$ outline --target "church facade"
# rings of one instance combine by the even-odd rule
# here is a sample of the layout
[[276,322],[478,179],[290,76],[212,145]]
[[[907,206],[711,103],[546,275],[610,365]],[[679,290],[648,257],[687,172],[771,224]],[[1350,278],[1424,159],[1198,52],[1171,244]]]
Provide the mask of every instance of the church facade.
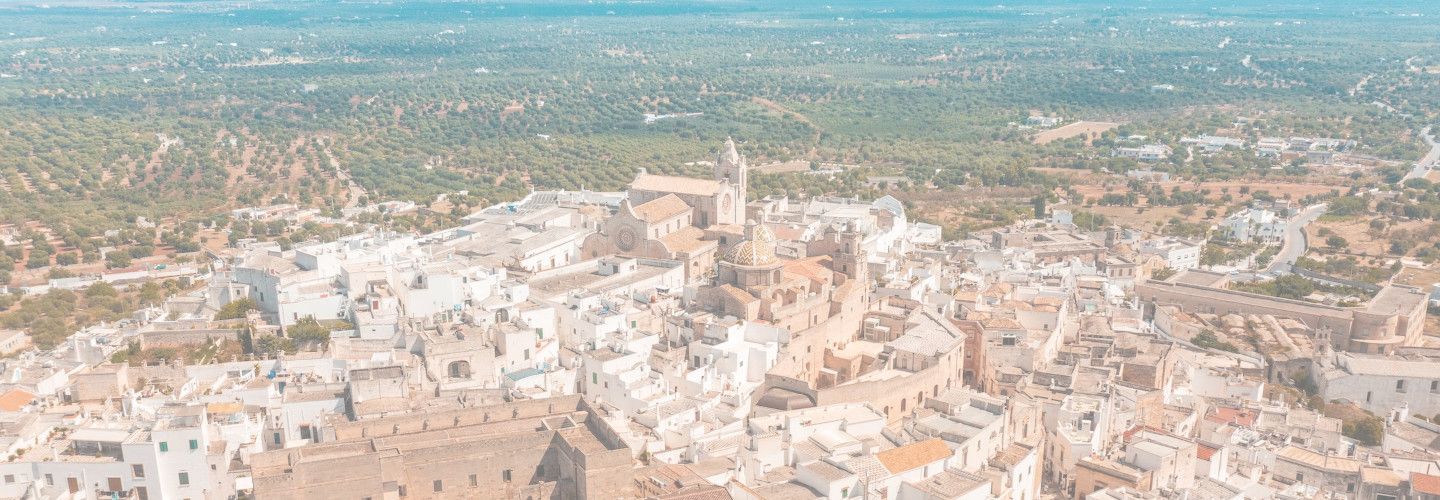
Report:
[[611,255],[677,260],[684,263],[687,282],[698,282],[713,277],[719,253],[743,221],[748,187],[748,168],[745,158],[738,153],[732,140],[727,139],[715,162],[712,179],[658,175],[640,172],[630,186],[627,200],[622,202],[616,214],[602,223],[599,231],[583,241],[581,253],[587,258]]

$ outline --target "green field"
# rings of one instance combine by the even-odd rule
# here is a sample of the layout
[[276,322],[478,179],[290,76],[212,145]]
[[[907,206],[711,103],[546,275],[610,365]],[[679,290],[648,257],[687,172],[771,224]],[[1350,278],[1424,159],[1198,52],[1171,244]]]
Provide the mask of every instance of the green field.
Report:
[[[1417,2],[1302,2],[1212,6],[1212,2],[919,2],[756,2],[738,1],[644,3],[551,1],[356,3],[326,2],[56,2],[0,6],[0,224],[41,223],[56,239],[84,239],[135,220],[196,220],[236,207],[286,201],[333,210],[346,204],[349,191],[337,175],[346,170],[377,199],[432,200],[438,194],[467,190],[476,206],[521,195],[532,187],[617,189],[639,168],[675,173],[712,154],[724,136],[734,136],[754,163],[796,159],[882,166],[937,176],[938,184],[1026,185],[1050,181],[1027,169],[1038,164],[1082,167],[1100,161],[1073,140],[1037,146],[1012,125],[1033,112],[1129,123],[1122,131],[1168,138],[1210,130],[1240,114],[1263,114],[1275,133],[1331,135],[1357,139],[1376,157],[1414,159],[1422,148],[1409,132],[1435,117],[1440,95],[1436,29],[1440,3]],[[1186,166],[1190,173],[1236,175],[1234,165],[1208,162]],[[644,113],[704,113],[645,124]]]

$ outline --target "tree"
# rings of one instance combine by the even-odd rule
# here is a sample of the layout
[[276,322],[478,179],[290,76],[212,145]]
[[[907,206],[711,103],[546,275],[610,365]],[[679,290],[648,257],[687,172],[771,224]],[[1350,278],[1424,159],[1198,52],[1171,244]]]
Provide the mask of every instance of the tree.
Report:
[[87,298],[110,297],[116,297],[118,293],[114,286],[107,282],[100,281],[93,284],[85,290],[85,295]]
[[222,306],[214,317],[215,320],[222,320],[244,318],[249,311],[258,309],[258,306],[254,300],[246,297],[228,303]]
[[132,265],[132,258],[127,253],[119,251],[112,251],[107,253],[106,254],[106,267],[110,269],[126,268]]
[[308,316],[300,319],[296,323],[286,328],[286,333],[288,337],[298,340],[311,341],[327,341],[331,330],[318,322],[314,317]]
[[1283,298],[1300,299],[1314,292],[1314,284],[1308,280],[1297,275],[1288,274],[1279,277],[1275,279],[1275,295]]
[[1358,441],[1362,444],[1368,446],[1378,446],[1381,442],[1384,436],[1384,421],[1378,417],[1373,416],[1369,416],[1359,420],[1344,422],[1342,426],[1342,434]]
[[256,354],[269,355],[273,355],[281,352],[290,353],[294,353],[296,349],[294,341],[290,339],[273,335],[269,335],[258,338],[254,341]]
[[1333,235],[1326,238],[1326,246],[1327,246],[1333,249],[1339,249],[1348,246],[1348,241],[1344,238],[1337,235]]
[[144,303],[157,304],[163,300],[164,296],[161,287],[153,282],[146,282],[141,286],[139,296],[140,300]]

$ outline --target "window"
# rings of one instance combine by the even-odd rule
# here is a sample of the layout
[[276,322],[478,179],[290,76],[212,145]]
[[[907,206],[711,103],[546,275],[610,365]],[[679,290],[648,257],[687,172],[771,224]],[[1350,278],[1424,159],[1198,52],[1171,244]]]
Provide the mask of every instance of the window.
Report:
[[183,486],[189,485],[189,477],[188,472],[180,472],[178,475],[180,485]]
[[53,475],[49,473],[48,473],[44,475],[44,478],[47,486],[53,486],[55,485]]
[[442,480],[433,480],[433,489],[435,492],[439,492],[443,491],[443,484]]
[[299,427],[300,433],[301,438],[307,440],[312,438],[311,426],[307,425],[303,425]]
[[405,486],[404,485],[400,485],[399,487],[398,485],[398,495],[402,497],[408,496],[407,495],[407,491]]
[[1395,388],[1396,392],[1402,393],[1406,392],[1405,385],[1405,380],[1401,379],[1396,381]]
[[1432,381],[1430,385],[1430,392],[1435,393],[1440,392],[1440,380]]
[[145,476],[144,468],[143,464],[132,464],[132,473],[133,477],[138,479],[146,477]]
[[168,442],[163,441],[159,443],[159,450],[162,452],[168,452]]
[[512,478],[512,469],[505,469],[502,473],[502,478],[504,482],[511,482]]
[[15,481],[15,476],[11,474],[7,474],[4,476],[4,480],[5,484],[13,484]]
[[198,440],[194,439],[190,439],[192,440],[189,440],[189,449],[192,450],[197,450],[198,448]]
[[281,444],[282,440],[282,438],[281,433],[277,432],[275,432],[272,437],[273,439],[273,443],[277,446]]
[[598,372],[592,372],[591,383],[594,384],[598,384]]
[[478,486],[478,478],[477,474],[470,474],[469,477],[469,482],[471,487],[475,487]]
[[544,338],[544,332],[543,328],[536,328],[536,330],[537,338],[542,339]]

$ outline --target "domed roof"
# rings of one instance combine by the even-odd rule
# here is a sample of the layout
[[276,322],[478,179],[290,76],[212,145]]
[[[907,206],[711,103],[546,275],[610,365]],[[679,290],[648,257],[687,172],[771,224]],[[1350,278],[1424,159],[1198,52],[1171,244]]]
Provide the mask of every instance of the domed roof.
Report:
[[762,224],[757,224],[754,228],[752,234],[749,239],[755,241],[761,241],[773,243],[777,240],[775,233],[766,226]]
[[752,220],[746,222],[745,231],[747,239],[733,247],[724,260],[738,265],[751,266],[760,266],[773,264],[779,262],[775,252],[776,235],[767,227]]
[[778,262],[774,250],[772,241],[762,240],[747,240],[736,245],[730,252],[726,260],[734,264],[748,266],[758,266],[772,264]]

